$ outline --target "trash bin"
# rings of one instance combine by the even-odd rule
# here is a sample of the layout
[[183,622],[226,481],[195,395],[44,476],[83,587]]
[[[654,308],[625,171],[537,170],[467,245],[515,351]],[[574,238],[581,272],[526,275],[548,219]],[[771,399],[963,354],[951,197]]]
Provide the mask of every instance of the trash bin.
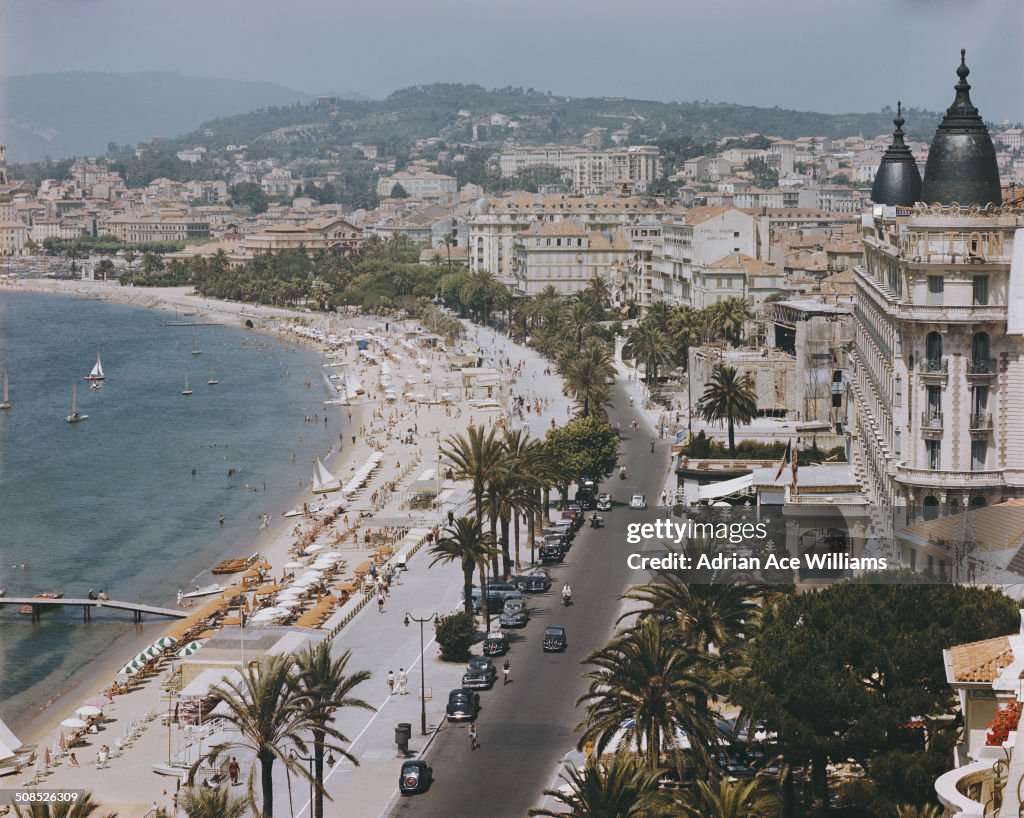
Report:
[[398,723],[395,729],[395,744],[404,752],[408,752],[408,745],[411,738],[411,723]]

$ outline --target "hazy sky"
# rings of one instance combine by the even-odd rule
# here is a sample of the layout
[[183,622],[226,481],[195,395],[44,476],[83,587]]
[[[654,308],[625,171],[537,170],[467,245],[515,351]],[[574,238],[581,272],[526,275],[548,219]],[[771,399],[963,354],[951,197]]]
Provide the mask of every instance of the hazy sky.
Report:
[[877,110],[901,97],[906,104],[938,110],[951,103],[960,47],[967,48],[975,102],[988,120],[1024,119],[1024,52],[1018,41],[1024,30],[1024,4],[1019,0],[611,0],[517,0],[511,3],[459,0],[376,0],[358,3],[327,0],[0,0],[0,72],[10,74],[73,70],[176,70],[192,74],[271,81],[312,93],[353,90],[378,98],[407,85],[437,81],[474,82],[488,87],[523,86],[569,95],[615,95],[664,100],[704,99],[829,112]]

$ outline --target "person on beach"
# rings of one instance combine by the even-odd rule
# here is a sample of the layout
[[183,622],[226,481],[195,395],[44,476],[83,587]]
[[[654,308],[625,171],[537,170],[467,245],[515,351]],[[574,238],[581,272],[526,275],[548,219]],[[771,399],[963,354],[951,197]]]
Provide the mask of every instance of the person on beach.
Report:
[[408,676],[404,668],[400,668],[397,681],[398,687],[398,693],[401,695],[407,695],[407,690]]
[[389,695],[394,693],[395,684],[396,678],[394,672],[389,669],[386,679],[387,686]]
[[231,784],[236,786],[239,782],[240,766],[235,757],[232,757],[228,765],[228,772]]
[[181,589],[178,589],[177,594],[177,604],[178,608],[182,608],[183,598],[183,593]]
[[76,755],[73,751],[69,757],[70,766],[75,767],[79,767],[79,763],[77,759]]

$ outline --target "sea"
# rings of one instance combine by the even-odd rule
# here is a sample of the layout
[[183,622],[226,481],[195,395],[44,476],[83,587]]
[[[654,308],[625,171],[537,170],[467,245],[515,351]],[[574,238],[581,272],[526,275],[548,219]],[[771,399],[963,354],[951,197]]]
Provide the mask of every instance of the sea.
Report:
[[[215,581],[208,571],[221,557],[255,553],[286,520],[281,517],[311,484],[313,456],[326,457],[336,446],[347,421],[344,409],[322,406],[327,392],[318,353],[238,326],[172,326],[203,319],[110,302],[46,294],[0,291],[0,368],[8,369],[12,409],[0,412],[0,585],[13,597],[58,590],[70,598],[104,590],[112,599],[175,607],[176,591]],[[81,609],[69,607],[44,613],[38,624],[8,605],[0,608],[0,718],[13,727],[26,724],[84,672],[94,672],[96,659],[136,633],[131,615],[98,612],[85,624]],[[100,354],[106,380],[96,391],[84,379]],[[75,383],[78,410],[89,419],[75,424],[66,423]],[[271,518],[270,530],[262,527],[264,514]],[[187,377],[192,396],[182,395]]]

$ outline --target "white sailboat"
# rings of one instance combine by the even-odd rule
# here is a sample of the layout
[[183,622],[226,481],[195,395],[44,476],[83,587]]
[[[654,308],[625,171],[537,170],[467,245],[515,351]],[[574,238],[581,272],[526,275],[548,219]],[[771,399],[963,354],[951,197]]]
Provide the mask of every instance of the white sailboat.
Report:
[[220,382],[214,376],[213,366],[211,362],[210,371],[210,378],[207,383],[210,385],[216,385]]
[[365,392],[360,382],[356,376],[350,372],[346,377],[346,398],[351,401],[356,399]]
[[181,394],[185,396],[189,396],[193,394],[193,391],[189,388],[188,381],[186,373],[185,380],[185,385],[183,390]]
[[321,461],[318,456],[314,461],[313,493],[326,493],[341,490],[341,484],[340,479],[334,476]]
[[99,352],[97,349],[97,356],[95,364],[88,375],[83,379],[91,381],[94,383],[105,380],[105,375],[102,366]]
[[193,336],[193,348],[191,354],[194,355],[199,355],[203,352],[197,348],[197,341],[196,334],[194,331]]
[[88,415],[80,414],[77,410],[77,389],[75,381],[71,380],[72,391],[71,412],[66,418],[66,422],[71,423],[76,423],[88,419]]
[[6,369],[4,369],[2,375],[2,399],[0,399],[0,409],[11,409],[11,404],[9,400],[8,387],[8,373]]

